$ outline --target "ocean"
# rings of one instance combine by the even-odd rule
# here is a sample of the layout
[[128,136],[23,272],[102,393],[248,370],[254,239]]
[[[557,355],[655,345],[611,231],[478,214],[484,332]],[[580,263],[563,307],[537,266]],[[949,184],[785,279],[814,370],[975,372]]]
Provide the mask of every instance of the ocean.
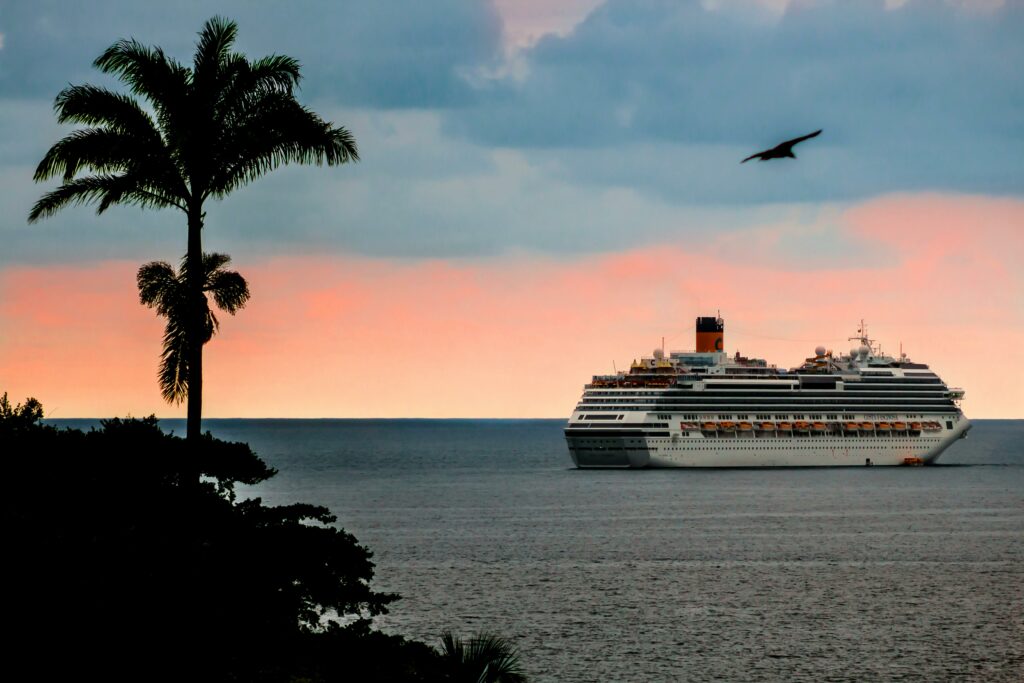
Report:
[[[301,501],[329,506],[343,526],[374,552],[376,589],[403,595],[377,623],[380,628],[436,644],[443,629],[466,635],[489,630],[514,641],[532,681],[1024,681],[1024,421],[981,420],[932,467],[803,469],[583,471],[572,468],[558,420],[206,420],[203,426],[221,438],[248,442],[279,474],[261,486],[239,492],[275,504]],[[95,420],[53,420],[55,424],[88,428]],[[183,420],[165,420],[163,427],[184,434]]]

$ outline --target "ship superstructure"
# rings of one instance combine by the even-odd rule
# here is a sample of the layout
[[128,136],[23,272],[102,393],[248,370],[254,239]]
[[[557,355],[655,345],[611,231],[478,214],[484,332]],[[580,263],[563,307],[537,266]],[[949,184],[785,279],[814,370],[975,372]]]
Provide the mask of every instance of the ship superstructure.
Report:
[[971,425],[958,406],[964,390],[949,388],[927,365],[913,362],[903,353],[898,358],[883,354],[861,325],[850,353],[837,355],[821,346],[797,368],[781,369],[762,360],[724,352],[724,320],[716,316],[696,319],[696,351],[666,353],[661,349],[632,363],[630,370],[592,377],[564,430],[570,454],[577,467],[725,467],[895,465],[930,464],[956,440],[965,436]]

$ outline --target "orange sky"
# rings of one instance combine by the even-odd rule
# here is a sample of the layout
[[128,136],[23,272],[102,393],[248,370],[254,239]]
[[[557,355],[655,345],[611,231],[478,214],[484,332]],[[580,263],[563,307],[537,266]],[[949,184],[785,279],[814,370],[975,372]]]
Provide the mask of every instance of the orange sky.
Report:
[[[562,417],[568,415],[589,375],[622,366],[666,340],[670,349],[693,348],[693,317],[720,309],[726,321],[726,347],[788,367],[799,363],[819,343],[843,351],[861,316],[888,352],[903,347],[913,359],[929,363],[949,384],[966,388],[965,412],[971,417],[1024,417],[1024,378],[1013,356],[1024,347],[1024,280],[1019,266],[1024,255],[1024,201],[917,194],[876,199],[847,210],[826,225],[765,226],[700,245],[666,243],[621,253],[560,260],[524,254],[495,259],[410,261],[328,256],[236,264],[250,282],[254,299],[237,317],[222,316],[221,333],[206,348],[206,415],[256,417]],[[135,262],[103,262],[80,266],[13,267],[0,271],[0,387],[16,400],[35,395],[54,417],[141,415],[182,416],[184,410],[162,404],[155,381],[162,322],[136,301]],[[786,244],[826,242],[822,230],[839,231],[858,256],[852,268],[831,253],[819,263],[787,248]]]

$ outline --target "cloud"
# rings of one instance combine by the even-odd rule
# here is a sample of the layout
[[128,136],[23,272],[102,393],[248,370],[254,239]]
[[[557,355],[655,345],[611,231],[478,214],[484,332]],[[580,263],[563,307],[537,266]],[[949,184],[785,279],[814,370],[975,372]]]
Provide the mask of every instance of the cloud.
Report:
[[190,63],[196,36],[204,21],[215,13],[232,18],[240,24],[238,47],[251,57],[280,52],[298,58],[303,64],[305,98],[328,96],[341,104],[389,108],[461,106],[475,96],[462,73],[502,57],[501,20],[492,5],[471,0],[438,0],[428,3],[379,0],[373,2],[314,0],[299,5],[225,0],[214,8],[201,0],[185,0],[171,4],[138,3],[131,0],[107,0],[101,3],[68,3],[57,0],[15,0],[5,3],[5,19],[20,29],[0,58],[0,96],[51,98],[69,82],[108,82],[91,68],[92,61],[107,47],[120,38],[134,37],[144,44],[162,46],[172,57]]
[[[282,51],[304,61],[303,103],[355,132],[364,161],[339,168],[282,169],[208,208],[207,246],[252,259],[265,254],[349,253],[392,258],[472,258],[522,252],[564,256],[632,249],[669,240],[707,241],[754,226],[836,211],[865,198],[897,192],[937,191],[1012,196],[1022,193],[1024,78],[1013,65],[1024,62],[1024,10],[1020,1],[980,10],[973,5],[911,1],[887,9],[885,2],[696,2],[611,0],[593,8],[584,0],[563,7],[502,3],[503,16],[487,3],[314,2],[295,8],[231,0],[217,9],[240,21],[239,48],[251,56]],[[198,28],[211,10],[199,0],[164,6],[115,0],[88,7],[46,0],[5,4],[5,18],[20,26],[0,55],[0,226],[0,263],[46,263],[88,260],[173,258],[184,250],[183,222],[176,213],[116,209],[97,219],[88,207],[76,207],[33,227],[23,222],[32,202],[51,185],[33,185],[31,172],[48,147],[69,129],[53,122],[51,99],[66,82],[101,81],[90,62],[118,36],[135,36],[187,60]],[[797,148],[798,160],[739,165],[752,152],[819,126],[826,134]],[[502,77],[503,42],[513,30],[541,37],[517,52],[526,70]],[[810,244],[792,247],[794,267],[801,267]],[[852,259],[863,254],[829,243]]]
[[542,37],[551,34],[563,36],[569,33],[596,7],[602,4],[605,0],[564,0],[554,3],[544,0],[494,0],[494,4],[502,19],[504,42],[508,50],[516,50],[532,46]]
[[[491,149],[465,140],[446,138],[441,131],[442,115],[435,112],[354,110],[313,103],[316,111],[351,128],[358,139],[363,161],[335,168],[291,167],[280,169],[221,200],[208,202],[205,248],[227,251],[242,260],[270,254],[354,253],[381,257],[430,258],[493,256],[518,251],[566,255],[632,248],[669,239],[688,238],[696,242],[720,233],[794,214],[788,205],[731,208],[677,205],[627,188],[580,186],[556,160],[540,160],[521,150]],[[0,150],[11,165],[0,164],[0,231],[5,241],[0,264],[60,262],[111,259],[174,259],[185,250],[185,224],[180,212],[117,207],[98,217],[91,206],[73,207],[34,225],[25,222],[33,202],[54,183],[36,185],[31,178],[35,163],[62,133],[44,103],[30,102],[0,110],[0,126],[24,130],[26,134],[0,140]]]
[[[893,352],[901,344],[913,359],[931,364],[951,384],[967,388],[966,410],[971,417],[1022,417],[1024,392],[1015,373],[978,373],[976,359],[991,356],[996,345],[1010,350],[1024,346],[1024,279],[1019,268],[1024,201],[916,195],[883,198],[820,219],[842,227],[824,231],[816,220],[802,228],[762,226],[745,241],[726,237],[706,243],[668,241],[619,253],[560,259],[514,256],[466,260],[369,259],[347,255],[272,258],[259,263],[236,263],[254,290],[252,302],[235,317],[223,316],[221,332],[208,347],[205,403],[209,416],[452,416],[565,417],[587,378],[650,352],[665,335],[670,348],[692,348],[692,318],[720,308],[726,320],[726,346],[786,367],[798,364],[817,344],[844,350],[859,318],[866,317],[871,333]],[[133,262],[105,262],[81,266],[11,267],[0,272],[0,379],[15,398],[34,394],[63,417],[138,414],[182,415],[161,403],[155,381],[162,324],[136,301]],[[792,269],[790,244],[833,240],[837,231],[885,256],[875,262],[846,263],[839,254],[822,253],[822,268]]]
[[[703,6],[710,10],[720,10],[745,4],[749,6],[767,9],[780,13],[785,12],[791,5],[804,6],[814,3],[825,3],[831,0],[702,0]],[[991,11],[1001,8],[1006,4],[1006,0],[945,0],[946,4],[966,9],[980,11]],[[884,9],[889,10],[897,10],[913,0],[884,0]]]
[[[882,192],[925,188],[1020,193],[1024,129],[1018,113],[1024,106],[1024,77],[1014,65],[1024,62],[1024,6],[1017,2],[981,12],[955,4],[912,1],[890,10],[881,2],[790,4],[783,13],[753,11],[752,3],[722,4],[712,10],[698,2],[608,0],[566,36],[548,35],[524,54],[527,76],[491,81],[473,106],[448,113],[445,131],[488,145],[507,146],[562,158],[574,179],[628,186],[687,202],[797,201],[863,197]],[[821,127],[826,135],[798,150],[799,169],[790,173],[785,161],[772,163],[770,173],[785,172],[792,182],[778,182],[745,166],[741,177],[731,166],[753,151]]]

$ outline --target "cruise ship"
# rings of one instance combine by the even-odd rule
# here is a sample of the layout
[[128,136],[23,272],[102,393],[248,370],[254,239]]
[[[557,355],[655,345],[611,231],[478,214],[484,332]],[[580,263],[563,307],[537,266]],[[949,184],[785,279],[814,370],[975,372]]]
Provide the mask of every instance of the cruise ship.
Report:
[[897,359],[886,354],[868,337],[863,321],[853,341],[859,344],[847,354],[836,354],[821,346],[797,368],[782,369],[758,359],[724,352],[724,320],[717,316],[696,318],[696,351],[665,353],[663,349],[633,362],[629,370],[592,377],[564,430],[572,462],[579,468],[881,466],[931,464],[972,426],[958,406],[965,391],[949,387],[927,365],[911,361],[903,352]]

